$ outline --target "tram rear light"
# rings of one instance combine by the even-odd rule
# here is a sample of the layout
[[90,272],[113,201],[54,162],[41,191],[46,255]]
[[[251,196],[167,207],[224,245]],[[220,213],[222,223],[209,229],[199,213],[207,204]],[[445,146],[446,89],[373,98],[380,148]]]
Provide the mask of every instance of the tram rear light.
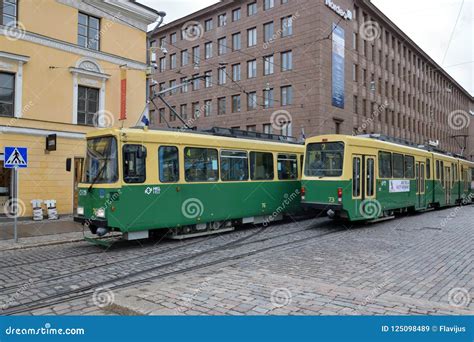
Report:
[[301,190],[301,199],[304,200],[305,200],[305,191],[306,193],[305,187],[302,187]]
[[343,189],[342,188],[338,188],[337,195],[338,193],[338,202],[342,202]]

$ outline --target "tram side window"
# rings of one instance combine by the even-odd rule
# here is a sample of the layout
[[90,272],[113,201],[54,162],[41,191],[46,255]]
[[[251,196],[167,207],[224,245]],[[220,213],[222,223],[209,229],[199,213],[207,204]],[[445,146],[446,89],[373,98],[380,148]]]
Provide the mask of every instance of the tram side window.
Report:
[[360,197],[361,193],[360,176],[361,178],[361,159],[358,157],[354,157],[353,160],[353,197]]
[[146,149],[144,146],[136,144],[128,144],[123,146],[123,172],[124,174],[123,178],[126,183],[141,183],[145,182],[146,176]]
[[221,177],[222,181],[247,181],[249,176],[248,173],[248,159],[247,152],[243,151],[239,151],[221,150]]
[[443,188],[444,186],[444,181],[445,177],[444,176],[444,162],[442,161],[440,161],[440,175],[441,179],[443,182]]
[[426,161],[426,179],[431,179],[431,161],[432,160],[428,159]]
[[165,183],[177,182],[179,179],[179,157],[178,148],[174,146],[161,146],[159,149],[159,174],[160,182]]
[[184,151],[185,177],[187,182],[203,182],[218,181],[218,153],[216,149],[196,148],[187,147]]
[[405,159],[404,157],[405,163],[405,178],[406,178],[410,179],[415,178],[415,168],[414,163],[415,165],[414,157],[412,156],[405,155]]
[[279,180],[298,179],[297,155],[278,154],[277,162],[278,178]]
[[392,178],[392,154],[388,152],[379,152],[379,172],[380,178]]
[[393,177],[396,178],[403,178],[404,176],[404,159],[403,155],[394,153],[393,156]]
[[440,180],[441,176],[440,171],[440,161],[438,160],[436,160],[436,179],[439,180]]
[[251,180],[274,180],[274,168],[273,153],[254,152],[250,152],[250,158]]

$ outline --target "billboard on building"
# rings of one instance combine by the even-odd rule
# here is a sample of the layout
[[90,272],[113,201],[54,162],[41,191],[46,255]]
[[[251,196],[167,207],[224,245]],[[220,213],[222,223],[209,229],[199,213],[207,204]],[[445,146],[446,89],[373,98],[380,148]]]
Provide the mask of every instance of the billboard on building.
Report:
[[344,108],[344,84],[345,78],[344,74],[345,52],[345,48],[344,29],[343,29],[335,24],[333,24],[332,43],[332,105],[339,108]]

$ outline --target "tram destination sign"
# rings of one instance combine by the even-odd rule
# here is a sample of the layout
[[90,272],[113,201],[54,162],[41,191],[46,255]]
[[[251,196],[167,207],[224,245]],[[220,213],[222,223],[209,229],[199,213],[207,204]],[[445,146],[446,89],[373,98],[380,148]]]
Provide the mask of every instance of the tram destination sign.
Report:
[[389,192],[392,193],[409,192],[410,190],[410,181],[408,180],[390,180],[389,188]]

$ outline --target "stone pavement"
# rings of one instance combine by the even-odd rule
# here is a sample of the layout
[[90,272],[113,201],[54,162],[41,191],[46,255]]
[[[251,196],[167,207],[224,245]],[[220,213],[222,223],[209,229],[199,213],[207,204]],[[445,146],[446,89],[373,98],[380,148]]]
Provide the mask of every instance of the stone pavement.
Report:
[[[42,236],[62,234],[65,233],[82,232],[82,225],[73,221],[72,216],[64,216],[57,220],[52,220],[34,221],[30,220],[26,221],[22,220],[18,221],[18,238],[26,238]],[[0,222],[0,240],[8,240],[13,239],[14,235],[13,224],[13,220],[8,220]]]
[[425,213],[367,226],[355,226],[346,231],[320,239],[287,246],[251,257],[151,282],[144,286],[116,291],[114,304],[109,308],[116,313],[127,312],[156,315],[258,315],[262,314],[297,315],[399,315],[426,314],[431,315],[474,314],[474,257],[473,253],[474,237],[474,206]]

